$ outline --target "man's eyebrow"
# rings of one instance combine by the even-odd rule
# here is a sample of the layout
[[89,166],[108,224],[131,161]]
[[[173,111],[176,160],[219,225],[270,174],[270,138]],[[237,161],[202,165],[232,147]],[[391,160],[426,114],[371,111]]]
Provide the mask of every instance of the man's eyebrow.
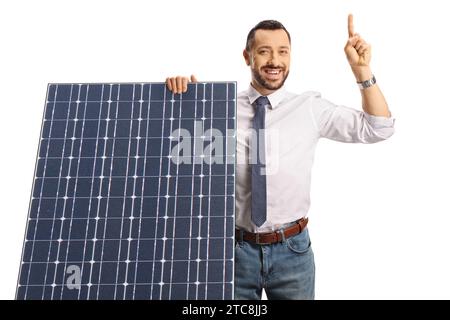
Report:
[[264,49],[270,49],[271,51],[272,47],[271,46],[265,45],[263,46],[261,46],[257,48],[257,50]]
[[[261,46],[257,48],[258,50],[263,49],[268,49],[272,50],[272,47],[267,45],[262,45],[264,46]],[[288,46],[282,46],[278,47],[278,49],[290,49],[290,47]]]
[[[267,45],[264,45],[259,47],[258,46],[257,50],[267,49],[269,50],[273,50],[273,48],[272,47]],[[284,49],[290,50],[290,46],[281,46],[277,48],[277,50]]]

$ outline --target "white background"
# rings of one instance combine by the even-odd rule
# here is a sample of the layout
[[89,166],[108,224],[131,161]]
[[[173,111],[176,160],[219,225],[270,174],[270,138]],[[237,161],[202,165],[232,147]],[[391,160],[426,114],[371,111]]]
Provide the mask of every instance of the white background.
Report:
[[354,12],[356,29],[373,47],[373,71],[396,119],[396,133],[390,140],[374,145],[352,145],[323,140],[319,143],[313,173],[312,204],[310,215],[310,232],[316,259],[316,299],[450,299],[450,210],[448,191],[450,185],[448,120],[450,116],[449,91],[449,59],[448,32],[450,25],[445,1],[335,1],[264,1],[260,0],[248,1],[55,1],[35,1],[3,1],[0,5],[0,101],[1,107],[0,144],[0,215],[0,299],[14,298],[47,84],[51,82],[117,82],[162,81],[169,75],[195,73],[201,81],[237,80],[242,91],[248,86],[250,74],[241,55],[249,29],[262,19],[276,19],[285,24],[292,36],[292,66],[287,88],[291,91],[317,90],[334,103],[360,108],[360,96],[343,51],[347,36],[347,13]]

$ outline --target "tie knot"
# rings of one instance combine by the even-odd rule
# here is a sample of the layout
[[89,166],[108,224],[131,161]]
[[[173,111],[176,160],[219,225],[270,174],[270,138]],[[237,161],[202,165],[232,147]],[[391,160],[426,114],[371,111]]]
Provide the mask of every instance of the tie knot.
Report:
[[257,107],[265,107],[266,105],[270,105],[270,103],[269,99],[265,96],[259,96],[261,97],[257,98],[255,102]]

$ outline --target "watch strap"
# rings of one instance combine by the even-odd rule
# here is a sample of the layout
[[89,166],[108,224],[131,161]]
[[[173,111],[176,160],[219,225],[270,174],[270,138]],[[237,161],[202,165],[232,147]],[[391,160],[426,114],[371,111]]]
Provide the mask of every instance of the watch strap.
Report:
[[371,75],[373,76],[369,79],[361,82],[357,82],[358,85],[361,90],[363,90],[372,86],[375,84],[376,84],[376,79],[374,75]]

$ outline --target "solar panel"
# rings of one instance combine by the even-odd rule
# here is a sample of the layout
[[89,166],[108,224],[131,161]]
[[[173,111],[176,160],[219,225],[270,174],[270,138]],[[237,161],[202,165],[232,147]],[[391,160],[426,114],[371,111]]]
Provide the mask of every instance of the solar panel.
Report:
[[161,83],[75,84],[50,84],[48,88],[19,277],[16,295],[19,299],[233,299],[235,147],[236,82],[189,83],[187,93],[174,95]]

